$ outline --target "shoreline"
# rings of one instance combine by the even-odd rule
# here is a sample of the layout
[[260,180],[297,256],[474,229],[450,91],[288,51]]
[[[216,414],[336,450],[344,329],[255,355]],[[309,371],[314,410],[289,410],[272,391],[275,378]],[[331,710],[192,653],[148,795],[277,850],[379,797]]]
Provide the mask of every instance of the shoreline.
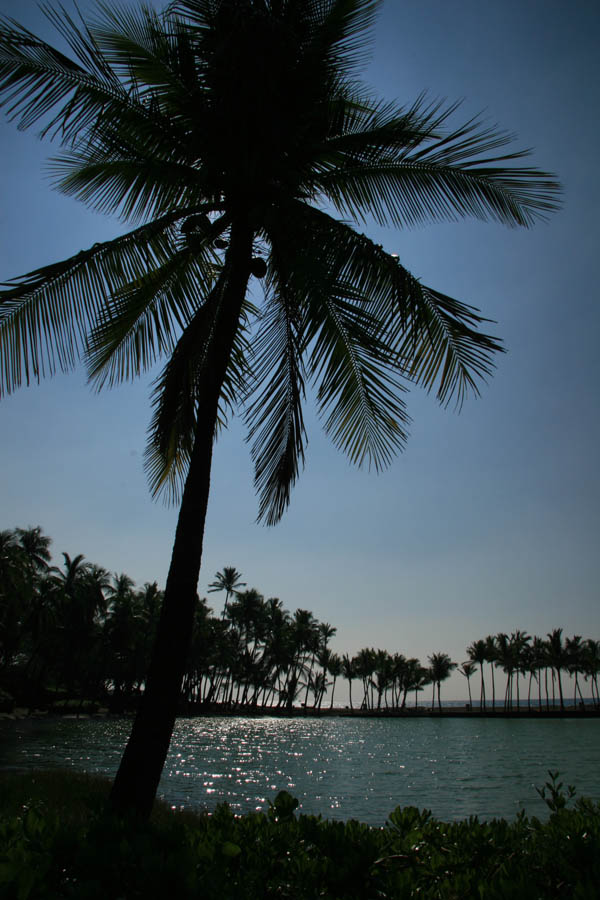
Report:
[[[600,707],[590,705],[580,706],[555,707],[549,709],[529,708],[511,709],[470,707],[466,704],[462,706],[437,708],[421,707],[370,709],[333,708],[319,709],[296,707],[290,710],[267,707],[234,709],[221,707],[183,709],[179,711],[177,718],[209,718],[213,717],[266,718],[366,718],[433,719],[460,718],[484,720],[489,719],[595,719],[600,717]],[[133,719],[136,711],[112,712],[104,707],[94,710],[68,711],[18,708],[10,712],[0,713],[0,723],[7,721],[74,719],[86,720],[93,719]]]

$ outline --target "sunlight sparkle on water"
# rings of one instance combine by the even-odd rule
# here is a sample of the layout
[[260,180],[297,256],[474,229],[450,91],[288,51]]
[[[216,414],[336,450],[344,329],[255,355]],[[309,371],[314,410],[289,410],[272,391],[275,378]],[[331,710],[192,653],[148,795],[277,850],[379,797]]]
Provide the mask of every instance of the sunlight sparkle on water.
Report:
[[[575,783],[579,794],[598,800],[597,760],[600,743],[600,720],[573,722],[566,720],[529,721],[525,720],[472,721],[460,719],[406,721],[389,719],[249,719],[217,717],[178,720],[159,792],[173,808],[213,808],[217,802],[227,801],[235,813],[267,809],[279,791],[286,790],[298,799],[301,812],[382,824],[398,804],[430,809],[438,818],[449,820],[477,814],[480,818],[513,817],[521,810],[542,817],[548,811],[534,789],[547,781],[547,769],[559,770],[564,784]],[[49,722],[1,723],[0,767],[71,767],[113,776],[131,727],[126,720],[53,721]]]

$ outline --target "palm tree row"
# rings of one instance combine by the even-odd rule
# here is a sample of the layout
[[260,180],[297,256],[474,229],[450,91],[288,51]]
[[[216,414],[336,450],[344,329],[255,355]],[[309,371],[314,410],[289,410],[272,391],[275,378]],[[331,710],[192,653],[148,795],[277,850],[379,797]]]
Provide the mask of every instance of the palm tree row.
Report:
[[[50,538],[38,527],[0,531],[0,677],[4,690],[41,705],[50,695],[108,702],[111,708],[120,710],[142,695],[153,635],[156,629],[162,593],[154,582],[137,591],[130,576],[113,574],[83,557],[65,554],[62,568],[50,565]],[[337,678],[347,678],[352,706],[352,681],[362,682],[362,709],[405,708],[409,691],[418,694],[428,683],[439,684],[455,666],[445,654],[434,654],[427,669],[416,658],[365,648],[352,657],[335,654],[328,646],[337,629],[327,622],[319,622],[309,610],[298,609],[291,615],[277,598],[266,599],[255,589],[241,590],[247,585],[234,567],[225,567],[209,586],[209,592],[225,591],[225,603],[221,617],[213,617],[205,599],[198,600],[193,626],[190,652],[183,680],[182,700],[192,707],[270,707],[291,709],[295,704],[320,710],[330,688],[329,706],[333,708]],[[449,662],[445,674],[439,667],[441,657]]]
[[156,583],[148,583],[136,590],[133,580],[126,574],[111,574],[102,567],[87,561],[81,553],[73,557],[65,553],[62,567],[51,566],[50,546],[52,540],[37,527],[0,531],[0,701],[14,696],[34,707],[62,698],[110,702],[112,708],[118,710],[133,697],[141,696],[163,595]]
[[[127,574],[112,574],[82,557],[63,553],[63,566],[51,566],[50,539],[38,527],[0,531],[0,683],[6,692],[41,704],[54,696],[107,703],[114,710],[134,706],[143,693],[153,636],[156,630],[162,593],[154,582],[138,590]],[[329,645],[337,629],[302,608],[291,614],[278,598],[266,598],[255,588],[248,589],[236,567],[224,567],[209,586],[209,592],[225,592],[223,613],[215,617],[205,599],[198,600],[180,700],[190,708],[260,708],[290,709],[297,705],[320,710],[325,699],[333,708],[338,678],[347,681],[350,707],[354,708],[353,685],[360,685],[359,705],[362,710],[403,709],[430,684],[433,704],[441,705],[441,685],[458,666],[442,651],[431,654],[425,666],[416,658],[365,647],[353,656],[336,654]],[[502,669],[506,675],[504,708],[519,704],[521,679],[527,680],[527,699],[531,706],[533,682],[538,682],[537,699],[541,709],[543,687],[547,707],[557,691],[561,707],[565,704],[561,672],[574,676],[575,699],[582,699],[580,676],[591,683],[592,700],[599,701],[600,642],[576,637],[562,641],[562,629],[555,629],[545,641],[520,631],[476,641],[467,648],[468,659],[457,670],[466,677],[471,705],[471,678],[479,667],[481,678],[481,706],[486,707],[484,665]]]
[[[537,693],[537,704],[539,709],[556,705],[557,693],[560,709],[564,709],[564,695],[562,674],[566,672],[573,680],[573,703],[585,701],[581,690],[580,676],[590,683],[592,700],[597,706],[600,702],[598,676],[600,672],[600,640],[584,639],[578,635],[563,640],[563,628],[555,628],[546,635],[546,639],[518,630],[510,634],[502,633],[475,641],[466,649],[472,667],[479,666],[480,676],[480,705],[485,708],[487,702],[484,666],[488,665],[491,673],[492,695],[492,706],[496,701],[494,670],[499,667],[506,675],[503,705],[506,710],[521,703],[521,678],[526,684],[528,709],[532,707],[532,693]],[[468,678],[474,671],[470,668]],[[537,683],[537,691],[532,687]]]

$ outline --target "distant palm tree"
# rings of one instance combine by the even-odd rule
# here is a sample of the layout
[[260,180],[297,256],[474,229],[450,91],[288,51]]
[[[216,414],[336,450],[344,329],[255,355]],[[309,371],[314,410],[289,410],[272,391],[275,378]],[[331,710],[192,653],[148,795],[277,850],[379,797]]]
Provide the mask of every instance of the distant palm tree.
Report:
[[28,568],[23,548],[20,544],[16,530],[0,530],[0,669],[8,668],[19,651],[24,637],[24,619],[32,608],[33,592],[32,579],[28,577]]
[[581,636],[576,635],[571,638],[566,638],[565,647],[568,658],[567,670],[571,676],[574,676],[574,704],[577,704],[577,694],[579,691],[580,700],[584,702],[578,680],[578,676],[582,672],[584,664],[583,658],[584,648]]
[[352,696],[352,682],[357,674],[354,660],[347,654],[342,655],[342,673],[344,678],[348,680],[349,690],[349,700],[350,708],[353,709]]
[[354,667],[357,677],[361,678],[363,683],[363,699],[361,704],[361,708],[369,709],[369,688],[372,687],[372,678],[375,671],[375,650],[368,648],[362,648],[355,656],[353,661]]
[[374,669],[373,673],[374,679],[374,685],[377,691],[377,709],[381,708],[382,695],[386,694],[386,707],[387,705],[387,690],[392,683],[394,671],[392,656],[385,650],[376,650],[374,658]]
[[432,709],[433,712],[435,697],[435,690],[437,685],[438,708],[441,712],[440,686],[442,681],[448,678],[457,666],[446,653],[438,652],[428,657],[429,665],[429,675],[433,684]]
[[333,678],[331,690],[330,709],[333,709],[335,688],[337,678],[343,674],[344,668],[342,659],[337,653],[331,653],[328,660],[327,667],[327,671]]
[[480,696],[480,708],[486,709],[486,699],[484,675],[483,667],[485,662],[489,662],[489,646],[486,640],[480,639],[471,644],[467,649],[467,653],[471,662],[476,663],[480,666],[481,685]]
[[469,706],[472,707],[472,701],[470,685],[470,679],[476,670],[475,662],[471,661],[467,661],[462,663],[462,664],[458,669],[459,673],[463,675],[467,679],[467,683],[469,696]]
[[495,635],[495,645],[496,649],[495,660],[495,665],[502,668],[507,677],[504,700],[504,708],[506,712],[512,705],[513,674],[515,669],[516,663],[514,648],[507,633],[502,633]]
[[42,573],[48,570],[51,557],[50,550],[50,546],[52,542],[51,538],[43,534],[40,526],[25,529],[21,528],[16,528],[15,533],[17,537],[19,546],[21,547],[28,565],[37,573]]
[[569,664],[569,654],[566,647],[562,641],[562,628],[556,628],[547,634],[547,640],[546,644],[547,650],[547,659],[552,669],[556,674],[559,690],[560,708],[564,710],[564,699],[561,672],[567,669]]
[[496,637],[492,635],[488,635],[485,640],[486,649],[485,647],[486,660],[490,666],[492,685],[492,709],[495,710],[496,699],[495,688],[495,676],[494,672],[497,659],[498,650],[496,642]]
[[542,681],[541,674],[546,665],[546,646],[544,640],[534,635],[528,658],[528,663],[530,675],[530,689],[532,679],[535,678],[538,682],[538,708],[542,710]]
[[419,665],[411,672],[409,689],[415,691],[415,709],[418,709],[418,693],[424,690],[431,682],[430,670],[427,668]]
[[402,653],[394,653],[391,658],[392,698],[392,706],[404,708],[408,689],[407,682],[407,678],[409,670],[409,662]]
[[525,675],[528,670],[528,666],[531,636],[522,630],[517,630],[511,634],[510,644],[514,660],[514,671],[516,676],[517,698],[517,710],[520,710],[520,684],[519,679],[521,675]]
[[584,644],[583,662],[586,682],[589,677],[591,684],[591,694],[595,707],[600,703],[600,693],[598,687],[598,675],[600,672],[600,641],[592,639],[587,639]]
[[90,563],[85,561],[85,555],[79,554],[72,558],[67,552],[63,552],[64,562],[64,571],[56,567],[51,567],[57,581],[68,596],[72,596],[77,582],[83,575],[89,571]]
[[222,572],[217,572],[215,576],[215,581],[208,585],[208,592],[226,591],[225,602],[222,617],[225,618],[229,599],[239,588],[247,586],[245,582],[241,581],[241,574],[233,567],[224,567]]

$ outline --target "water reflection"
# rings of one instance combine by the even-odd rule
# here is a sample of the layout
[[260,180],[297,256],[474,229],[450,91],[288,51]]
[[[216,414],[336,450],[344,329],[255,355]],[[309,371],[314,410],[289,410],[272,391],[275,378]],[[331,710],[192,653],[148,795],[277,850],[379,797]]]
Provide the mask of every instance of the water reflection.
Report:
[[[235,811],[264,810],[279,790],[285,789],[299,799],[301,811],[333,818],[353,818],[380,825],[396,805],[411,805],[431,809],[437,817],[449,820],[469,816],[513,818],[520,809],[543,817],[547,810],[534,789],[545,782],[548,769],[560,769],[565,783],[575,783],[579,792],[598,799],[597,752],[600,724],[597,720],[573,722],[566,720],[447,720],[216,718],[178,720],[159,792],[175,807],[212,807],[225,799]],[[131,723],[120,720],[63,720],[43,722],[0,723],[0,766],[68,766],[111,775],[115,773]]]

